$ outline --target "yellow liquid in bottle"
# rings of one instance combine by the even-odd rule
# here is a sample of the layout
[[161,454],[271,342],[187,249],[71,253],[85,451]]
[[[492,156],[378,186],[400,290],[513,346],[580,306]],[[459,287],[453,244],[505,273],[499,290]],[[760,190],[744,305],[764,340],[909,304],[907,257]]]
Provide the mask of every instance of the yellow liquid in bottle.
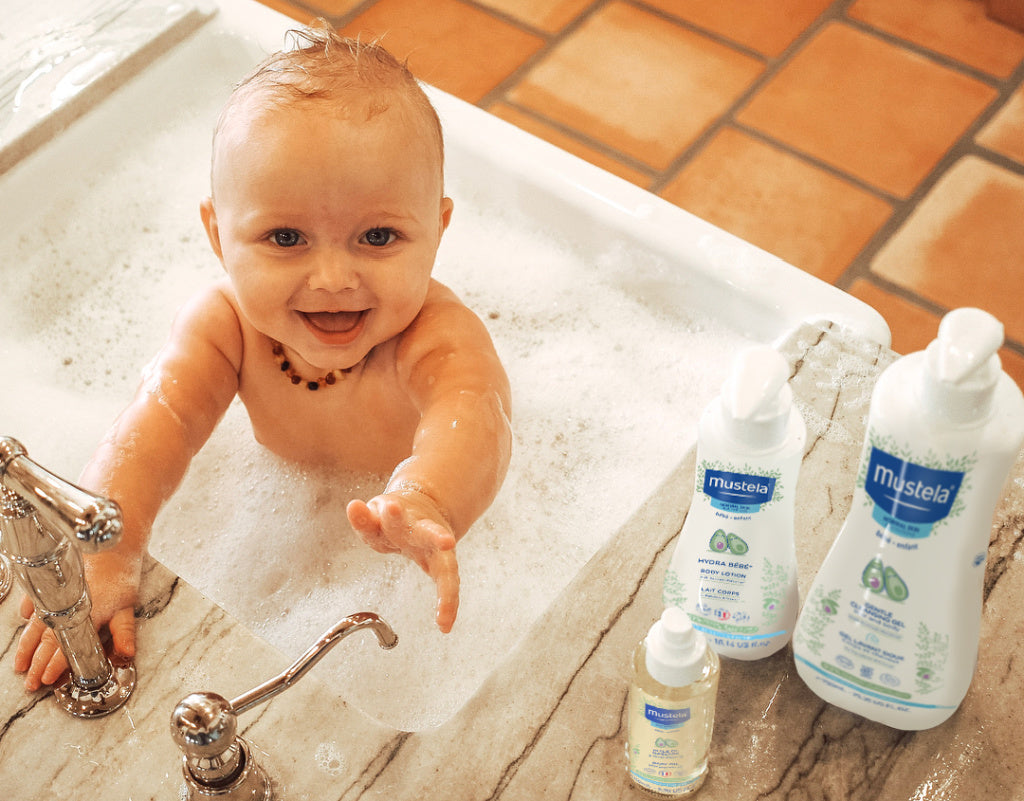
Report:
[[695,793],[703,784],[707,774],[720,666],[718,657],[709,647],[706,651],[701,674],[697,680],[683,687],[670,687],[657,682],[646,669],[646,645],[642,641],[635,651],[633,661],[634,673],[629,692],[626,754],[630,779],[645,794],[657,798],[676,798]]

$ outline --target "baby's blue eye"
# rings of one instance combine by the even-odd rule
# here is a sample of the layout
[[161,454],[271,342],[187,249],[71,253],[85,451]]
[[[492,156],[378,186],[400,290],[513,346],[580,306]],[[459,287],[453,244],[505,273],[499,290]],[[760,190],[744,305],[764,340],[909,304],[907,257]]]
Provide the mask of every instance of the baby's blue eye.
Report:
[[384,228],[374,228],[366,232],[363,236],[363,240],[368,244],[374,247],[382,247],[391,243],[395,237],[395,232],[390,229]]
[[273,232],[272,237],[275,244],[280,247],[287,248],[293,247],[301,243],[302,238],[298,231],[290,229],[284,229]]

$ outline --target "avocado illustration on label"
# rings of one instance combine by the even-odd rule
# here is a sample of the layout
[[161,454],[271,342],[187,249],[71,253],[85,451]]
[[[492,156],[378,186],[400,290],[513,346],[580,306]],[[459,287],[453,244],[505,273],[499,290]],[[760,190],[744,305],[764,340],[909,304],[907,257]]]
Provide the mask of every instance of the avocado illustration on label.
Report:
[[749,548],[746,542],[737,535],[729,533],[727,539],[728,549],[735,555],[742,555],[748,552]]
[[883,564],[880,559],[875,558],[865,567],[862,573],[862,581],[863,585],[875,593],[882,593],[885,589],[885,581],[883,569]]
[[909,590],[906,584],[894,569],[887,566],[884,570],[884,581],[885,589],[890,598],[895,601],[900,602],[904,601],[909,595]]
[[725,531],[720,529],[714,533],[709,542],[709,547],[712,551],[721,553],[728,549],[728,540]]

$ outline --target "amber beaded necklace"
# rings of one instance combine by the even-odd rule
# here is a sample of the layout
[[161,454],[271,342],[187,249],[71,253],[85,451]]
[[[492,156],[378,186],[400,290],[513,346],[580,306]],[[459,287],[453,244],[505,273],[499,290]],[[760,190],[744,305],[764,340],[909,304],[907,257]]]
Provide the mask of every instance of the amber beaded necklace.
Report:
[[296,371],[287,357],[281,344],[275,340],[271,340],[273,353],[281,371],[287,376],[293,385],[299,385],[304,384],[307,390],[315,391],[324,385],[333,385],[339,380],[344,380],[353,368],[335,369],[314,380],[307,380]]

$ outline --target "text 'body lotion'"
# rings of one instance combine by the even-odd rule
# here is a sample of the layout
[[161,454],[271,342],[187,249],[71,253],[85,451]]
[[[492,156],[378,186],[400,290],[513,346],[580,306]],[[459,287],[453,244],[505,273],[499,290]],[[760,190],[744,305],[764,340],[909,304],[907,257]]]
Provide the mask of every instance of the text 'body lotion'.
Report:
[[883,371],[872,394],[866,437],[849,514],[808,592],[794,635],[794,653],[799,676],[824,700],[896,729],[919,730],[936,726],[951,716],[965,696],[976,666],[986,559],[994,509],[1024,437],[1024,398],[1015,383],[1001,371],[997,352],[1003,341],[1003,325],[979,309],[958,309],[946,315],[928,349],[902,357]]
[[699,424],[694,496],[665,577],[664,603],[685,610],[717,654],[747,661],[767,657],[784,647],[791,637],[798,610],[798,596],[793,524],[795,491],[806,438],[805,422],[792,404],[788,364],[778,352],[767,346],[756,346],[739,353],[719,397],[706,408]]

